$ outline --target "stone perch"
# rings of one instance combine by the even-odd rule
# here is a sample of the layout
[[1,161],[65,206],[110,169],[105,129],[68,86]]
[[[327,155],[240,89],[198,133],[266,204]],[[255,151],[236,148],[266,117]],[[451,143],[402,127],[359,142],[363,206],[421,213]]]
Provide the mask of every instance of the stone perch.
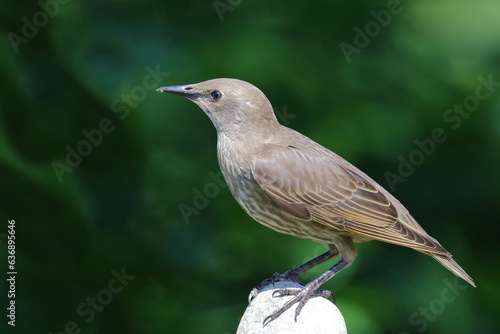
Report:
[[296,322],[294,321],[295,307],[292,307],[287,310],[278,318],[263,326],[263,320],[278,309],[293,296],[278,296],[272,297],[272,293],[277,289],[282,288],[301,288],[302,286],[294,282],[276,282],[274,286],[272,284],[264,288],[252,301],[251,305],[248,306],[240,322],[237,332],[237,334],[293,334],[297,333],[326,334],[346,334],[347,331],[344,319],[338,308],[329,300],[322,297],[311,297],[303,309]]

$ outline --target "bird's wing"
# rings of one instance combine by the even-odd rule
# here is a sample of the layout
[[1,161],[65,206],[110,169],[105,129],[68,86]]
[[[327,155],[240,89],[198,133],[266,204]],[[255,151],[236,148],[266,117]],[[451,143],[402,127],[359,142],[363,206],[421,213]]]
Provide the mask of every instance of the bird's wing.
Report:
[[367,177],[354,166],[345,161],[341,164],[334,160],[334,156],[318,150],[302,150],[296,147],[268,144],[262,151],[254,156],[252,163],[252,176],[264,191],[285,211],[300,219],[311,220],[344,231],[354,233],[383,241],[410,247],[421,251],[437,253],[445,255],[449,254],[438,242],[423,231],[412,227],[416,222],[406,223],[402,221],[396,206],[402,206],[388,194],[382,192],[375,182]]

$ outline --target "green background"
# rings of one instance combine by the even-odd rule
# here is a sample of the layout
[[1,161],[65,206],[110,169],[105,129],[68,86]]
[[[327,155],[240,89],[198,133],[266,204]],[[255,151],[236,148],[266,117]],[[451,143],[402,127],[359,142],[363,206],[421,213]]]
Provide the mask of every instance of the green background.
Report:
[[[218,77],[235,77],[255,84],[267,95],[282,121],[349,160],[395,194],[432,237],[438,239],[478,284],[475,289],[458,280],[434,260],[415,251],[375,241],[360,245],[355,263],[322,287],[333,291],[350,333],[497,333],[499,328],[498,206],[499,190],[500,87],[480,88],[480,78],[500,83],[500,6],[498,1],[401,1],[330,2],[210,1],[52,1],[40,2],[3,1],[0,5],[0,202],[1,232],[0,299],[2,328],[19,333],[61,333],[74,322],[81,333],[234,333],[246,306],[249,290],[261,280],[300,264],[326,250],[325,246],[283,235],[260,226],[244,213],[225,186],[216,183],[211,175],[220,173],[216,157],[216,131],[200,109],[183,98],[155,92],[153,87],[194,83]],[[16,221],[16,328],[6,325],[7,220]],[[420,153],[415,140],[427,142],[435,129],[442,129],[447,137],[429,154]],[[411,159],[419,166],[390,188],[386,172],[397,174],[402,159]],[[57,176],[53,166],[67,165],[68,148],[89,153]],[[134,276],[121,290],[111,271]],[[92,315],[86,301],[98,297],[106,302]],[[314,279],[334,261],[302,276],[304,282]],[[466,101],[471,111],[459,116],[452,107]],[[94,134],[96,145],[86,146],[84,130]],[[198,210],[186,219],[180,209],[196,205]],[[340,45],[359,46],[346,58]],[[108,122],[100,136],[96,132],[102,121]],[[368,28],[371,38],[355,36]],[[474,100],[477,89],[488,98]],[[197,192],[210,194],[205,202]],[[151,69],[162,73],[151,77]],[[110,293],[110,282],[117,293]]]

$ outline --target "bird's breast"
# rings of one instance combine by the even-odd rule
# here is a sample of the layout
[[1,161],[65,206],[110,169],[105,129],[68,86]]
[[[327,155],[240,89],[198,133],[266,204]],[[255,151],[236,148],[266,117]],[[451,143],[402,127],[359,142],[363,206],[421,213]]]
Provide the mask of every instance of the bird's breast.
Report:
[[240,152],[234,150],[226,147],[219,142],[218,145],[218,153],[219,163],[223,174],[232,194],[243,209],[255,220],[265,226],[281,233],[291,235],[297,237],[324,243],[334,243],[340,237],[336,229],[323,225],[316,222],[299,219],[283,211],[271,198],[253,179],[251,172],[251,157],[242,158]]

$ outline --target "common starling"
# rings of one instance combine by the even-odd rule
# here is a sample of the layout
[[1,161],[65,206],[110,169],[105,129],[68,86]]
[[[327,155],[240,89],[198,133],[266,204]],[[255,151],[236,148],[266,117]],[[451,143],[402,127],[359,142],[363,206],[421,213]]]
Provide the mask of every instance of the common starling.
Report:
[[329,251],[302,265],[264,281],[251,291],[249,301],[266,285],[278,280],[294,280],[305,271],[340,254],[340,259],[334,266],[302,288],[278,290],[280,294],[296,295],[281,308],[266,318],[264,324],[275,319],[297,302],[295,320],[311,295],[330,296],[329,291],[316,289],[343,269],[351,265],[357,254],[355,244],[372,240],[378,240],[411,248],[431,256],[456,275],[474,286],[472,278],[452,259],[452,255],[442,247],[438,241],[427,234],[399,201],[370,177],[338,155],[305,136],[279,123],[267,98],[258,88],[246,82],[235,79],[214,79],[196,84],[158,88],[159,92],[167,92],[183,96],[195,102],[209,116],[217,131],[217,150],[220,167],[231,192],[243,209],[255,220],[265,226],[282,233],[327,244]]

